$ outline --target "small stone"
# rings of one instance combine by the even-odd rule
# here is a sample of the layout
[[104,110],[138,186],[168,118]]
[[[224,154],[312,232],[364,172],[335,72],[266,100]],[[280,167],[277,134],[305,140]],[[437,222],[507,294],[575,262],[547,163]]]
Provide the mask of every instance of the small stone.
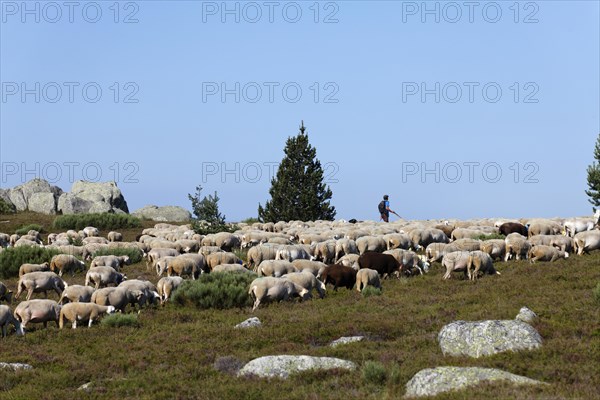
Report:
[[30,370],[34,368],[31,365],[22,363],[10,363],[0,362],[0,369],[12,369],[13,371],[24,370]]
[[352,336],[350,337],[342,337],[330,343],[330,347],[335,347],[339,345],[351,343],[356,342],[362,341],[366,338],[363,336]]
[[519,312],[515,319],[518,320],[528,323],[532,323],[536,321],[538,318],[537,314],[535,313],[527,307],[522,307]]
[[262,324],[258,317],[252,317],[240,323],[235,326],[236,329],[241,328],[245,328],[258,327],[262,326]]

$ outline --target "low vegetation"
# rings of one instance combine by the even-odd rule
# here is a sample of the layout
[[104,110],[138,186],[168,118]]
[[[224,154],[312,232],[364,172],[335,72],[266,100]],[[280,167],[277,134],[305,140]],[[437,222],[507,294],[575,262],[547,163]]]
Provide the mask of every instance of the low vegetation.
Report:
[[141,223],[140,219],[127,214],[97,213],[91,214],[63,215],[55,217],[53,225],[54,229],[69,229],[80,230],[88,226],[93,226],[101,230],[109,230],[125,228],[137,228],[141,227]]
[[[143,309],[139,315],[129,309],[127,314],[106,317],[98,327],[59,330],[52,322],[47,328],[31,323],[24,338],[16,336],[11,326],[7,339],[0,339],[2,362],[22,362],[32,364],[35,370],[19,372],[0,370],[0,399],[46,398],[77,399],[83,397],[99,398],[182,399],[393,399],[403,397],[407,381],[420,370],[437,366],[482,367],[496,368],[549,383],[538,387],[489,384],[437,397],[441,399],[480,399],[597,398],[600,327],[598,323],[600,316],[600,251],[551,263],[503,262],[494,263],[503,275],[483,277],[472,283],[457,272],[450,281],[442,281],[442,267],[435,262],[428,274],[410,278],[384,280],[381,295],[364,296],[355,290],[329,288],[325,299],[264,304],[253,313],[246,295],[250,277],[225,278],[218,275],[203,275],[198,281],[186,283],[187,290],[177,291],[171,304]],[[523,305],[538,313],[539,319],[533,324],[545,341],[539,350],[500,354],[476,359],[443,356],[437,342],[437,334],[444,325],[456,320],[513,319]],[[355,362],[358,367],[355,371],[306,372],[283,380],[234,377],[235,373],[245,363],[257,357],[278,354],[307,355],[337,357]],[[158,280],[142,261],[123,268],[130,278]],[[364,335],[365,341],[334,347],[328,346],[335,338]],[[253,316],[260,317],[262,328],[234,329],[235,325]],[[64,277],[69,284],[83,284],[86,274]],[[5,225],[11,232],[28,222],[18,218]],[[232,289],[227,297],[206,288],[219,286]],[[76,389],[86,382],[92,382],[89,395]],[[14,290],[17,277],[0,279]],[[17,248],[0,252],[0,272],[5,265],[4,254]],[[134,238],[136,230],[124,230],[129,237]],[[58,296],[50,291],[48,297],[57,301]],[[237,304],[228,309],[224,304]]]
[[31,246],[18,246],[4,249],[0,254],[0,278],[4,279],[18,277],[19,269],[22,264],[27,263],[42,264],[40,263],[49,262],[54,255],[58,254],[58,250]]
[[104,326],[113,328],[118,327],[139,327],[139,323],[138,318],[136,314],[126,314],[117,313],[104,317],[101,321],[101,325]]
[[205,274],[201,275],[199,279],[194,281],[185,281],[180,288],[176,290],[173,296],[173,301],[179,305],[193,305],[201,309],[207,309],[211,308],[218,309],[241,308],[250,305],[250,299],[248,293],[248,287],[255,276],[243,272],[241,273],[219,273]]
[[0,198],[0,214],[8,214],[15,213],[16,209],[15,209],[14,205],[11,204],[5,201],[4,199]]
[[38,224],[27,224],[15,230],[15,233],[19,235],[26,235],[30,230],[34,230],[40,232],[38,233],[43,233],[43,226]]

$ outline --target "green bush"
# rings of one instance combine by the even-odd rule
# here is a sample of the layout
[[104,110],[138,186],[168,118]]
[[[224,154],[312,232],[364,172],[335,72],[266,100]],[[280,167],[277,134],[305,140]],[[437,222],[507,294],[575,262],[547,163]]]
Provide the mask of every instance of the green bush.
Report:
[[139,322],[136,314],[126,314],[116,313],[104,317],[101,321],[101,326],[114,327],[121,327],[125,326],[132,327],[139,327]]
[[15,213],[16,211],[16,209],[14,205],[10,203],[9,203],[2,198],[0,198],[0,214],[8,214]]
[[110,255],[121,256],[125,255],[129,257],[132,265],[139,262],[142,261],[142,257],[143,255],[141,249],[128,248],[124,248],[114,247],[116,248],[101,249],[92,254],[92,257]]
[[82,246],[83,244],[83,240],[82,238],[78,236],[79,237],[68,236],[67,239],[70,245],[77,246]]
[[39,232],[42,233],[43,231],[43,226],[42,226],[38,224],[26,224],[28,225],[24,225],[16,230],[15,233],[19,235],[26,235],[30,230],[34,230]]
[[600,281],[593,290],[593,296],[596,302],[600,303]]
[[59,251],[55,249],[48,249],[35,246],[21,246],[17,247],[11,247],[6,249],[0,253],[0,278],[10,278],[18,276],[20,266],[25,263],[30,263],[39,264],[50,261],[53,256],[59,253]]
[[253,223],[260,222],[259,218],[254,217],[250,217],[240,221],[249,225],[252,225]]
[[255,276],[243,272],[237,273],[231,273],[219,272],[217,273],[205,274],[201,275],[199,279],[194,281],[186,281],[173,293],[173,302],[181,306],[194,305],[199,308],[204,309],[214,308],[219,309],[225,309],[237,307],[241,308],[250,305],[250,297],[248,294],[248,288]]
[[141,227],[141,220],[128,214],[96,213],[93,214],[62,215],[56,217],[53,223],[53,227],[56,229],[71,229],[80,230],[88,226],[92,226],[102,230],[109,230],[121,228],[137,228]]
[[361,371],[363,382],[367,384],[382,385],[386,380],[386,370],[383,364],[379,362],[367,361],[363,366]]
[[376,288],[372,286],[367,286],[365,287],[364,287],[361,293],[363,297],[378,296],[379,296],[382,294],[382,290],[378,288]]
[[482,234],[476,237],[475,239],[480,240],[500,239],[505,239],[505,235],[497,233],[493,233],[491,234]]

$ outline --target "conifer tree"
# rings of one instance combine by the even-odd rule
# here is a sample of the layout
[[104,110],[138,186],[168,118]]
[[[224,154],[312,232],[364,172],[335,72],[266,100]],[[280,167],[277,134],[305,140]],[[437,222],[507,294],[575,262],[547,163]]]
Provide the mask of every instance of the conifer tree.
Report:
[[585,192],[589,197],[588,201],[592,204],[594,212],[596,211],[596,207],[600,206],[600,135],[599,135],[596,142],[594,150],[594,157],[595,161],[587,167],[587,180],[588,188]]
[[288,137],[284,150],[285,155],[280,164],[276,175],[271,181],[271,187],[269,191],[271,199],[266,202],[264,208],[259,203],[258,216],[262,222],[271,222],[297,220],[307,221],[312,220],[333,220],[336,214],[335,207],[329,204],[332,197],[332,191],[323,181],[323,170],[320,162],[316,157],[316,149],[310,145],[308,136],[305,132],[306,128],[302,122],[299,133],[293,137]]

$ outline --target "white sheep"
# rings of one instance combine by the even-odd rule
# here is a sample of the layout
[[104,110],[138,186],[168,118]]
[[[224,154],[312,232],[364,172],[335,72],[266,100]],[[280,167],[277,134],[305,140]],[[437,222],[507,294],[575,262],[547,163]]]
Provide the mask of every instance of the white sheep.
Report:
[[88,328],[91,327],[93,322],[105,314],[111,314],[115,312],[115,306],[103,306],[92,303],[68,303],[62,307],[60,313],[59,328],[63,329],[65,319],[71,323],[72,329],[76,329],[77,321],[88,321]]

